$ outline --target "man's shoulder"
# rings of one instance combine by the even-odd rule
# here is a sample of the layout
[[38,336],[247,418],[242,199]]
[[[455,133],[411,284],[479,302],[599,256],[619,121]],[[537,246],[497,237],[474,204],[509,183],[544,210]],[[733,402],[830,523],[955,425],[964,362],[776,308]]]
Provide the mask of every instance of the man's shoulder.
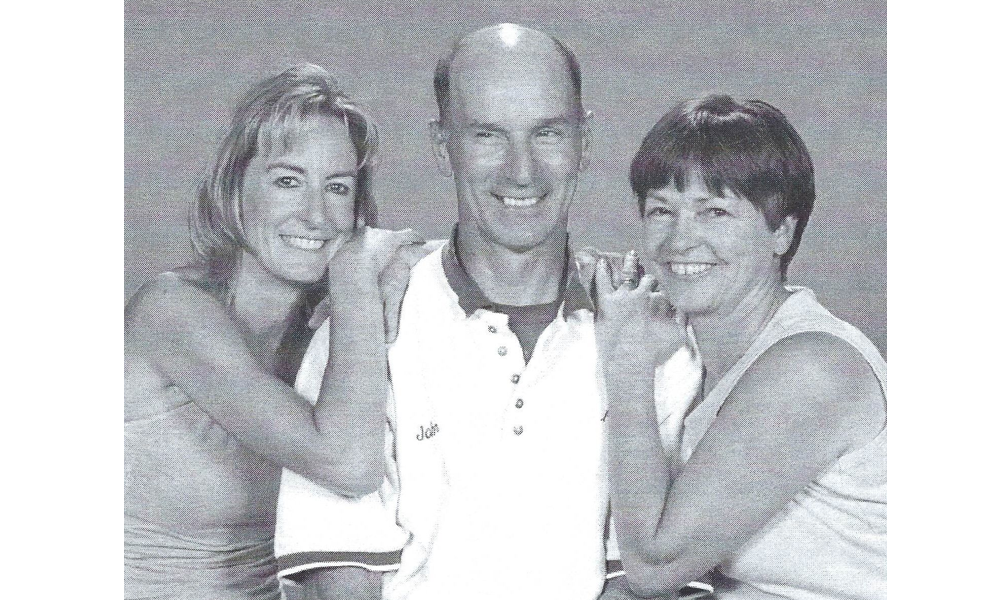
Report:
[[413,266],[402,304],[400,317],[401,333],[406,329],[412,329],[416,321],[421,321],[430,317],[433,312],[446,309],[453,296],[442,266],[442,253],[446,245],[446,240],[435,240],[425,243],[437,246],[434,250],[420,260]]
[[424,241],[423,245],[428,254],[419,260],[413,268],[413,273],[422,272],[441,266],[441,256],[448,242],[448,239],[437,239],[435,240]]
[[426,287],[440,287],[441,282],[446,282],[442,264],[442,255],[448,240],[432,240],[425,243],[425,247],[433,247],[432,251],[417,262],[412,268],[410,275],[410,279],[404,299],[404,303],[412,298],[414,292]]

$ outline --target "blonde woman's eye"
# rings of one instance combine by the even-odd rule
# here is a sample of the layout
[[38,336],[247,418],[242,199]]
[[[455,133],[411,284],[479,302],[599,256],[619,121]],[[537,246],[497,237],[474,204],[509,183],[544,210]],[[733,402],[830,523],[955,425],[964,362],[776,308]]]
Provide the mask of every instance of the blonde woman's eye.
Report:
[[277,187],[284,188],[292,188],[299,187],[299,181],[295,177],[289,176],[282,176],[277,178],[274,182]]
[[349,194],[351,190],[350,186],[342,183],[336,182],[332,182],[327,184],[326,189],[329,192],[341,195],[345,195]]
[[719,217],[726,216],[730,214],[729,212],[724,209],[716,207],[707,209],[712,216]]

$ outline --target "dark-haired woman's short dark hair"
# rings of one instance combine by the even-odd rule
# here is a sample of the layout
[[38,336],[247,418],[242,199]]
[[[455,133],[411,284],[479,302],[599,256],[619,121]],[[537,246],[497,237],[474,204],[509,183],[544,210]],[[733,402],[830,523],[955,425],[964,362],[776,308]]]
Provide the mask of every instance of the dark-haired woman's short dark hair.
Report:
[[768,226],[774,231],[788,215],[796,216],[797,222],[790,247],[780,260],[783,278],[797,249],[814,205],[815,191],[813,164],[803,141],[778,108],[758,100],[739,102],[726,95],[711,95],[678,104],[659,120],[643,141],[631,164],[630,182],[643,214],[648,193],[674,183],[680,192],[684,190],[690,176],[697,173],[712,193],[722,196],[727,189],[752,203],[765,216]]
[[247,243],[243,232],[241,195],[244,173],[257,152],[268,152],[273,144],[286,144],[309,125],[308,120],[317,117],[333,119],[345,124],[357,155],[355,218],[357,223],[376,225],[377,213],[372,192],[374,157],[378,144],[378,133],[374,123],[363,108],[345,94],[336,80],[323,67],[301,63],[255,85],[237,103],[228,131],[220,146],[214,163],[202,182],[189,218],[191,243],[199,259],[208,265],[211,275],[220,283],[225,283],[233,272]]

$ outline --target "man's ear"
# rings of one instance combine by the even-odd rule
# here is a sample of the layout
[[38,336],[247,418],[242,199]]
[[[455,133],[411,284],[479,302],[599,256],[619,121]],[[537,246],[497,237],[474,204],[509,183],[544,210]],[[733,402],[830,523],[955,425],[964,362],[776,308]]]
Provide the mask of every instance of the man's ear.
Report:
[[798,220],[798,218],[792,215],[788,215],[782,221],[772,234],[774,253],[779,256],[783,256],[787,252],[791,246]]
[[579,165],[579,172],[584,172],[589,168],[591,153],[591,135],[590,122],[593,115],[592,111],[586,110],[582,119],[582,140],[581,157]]
[[447,147],[448,136],[441,123],[438,119],[434,119],[429,122],[429,132],[432,149],[439,172],[446,177],[451,177],[453,172]]

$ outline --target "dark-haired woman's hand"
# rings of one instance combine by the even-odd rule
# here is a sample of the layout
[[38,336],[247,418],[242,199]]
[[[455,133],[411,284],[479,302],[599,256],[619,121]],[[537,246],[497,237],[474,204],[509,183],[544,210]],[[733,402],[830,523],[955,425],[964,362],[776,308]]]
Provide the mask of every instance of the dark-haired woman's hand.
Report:
[[597,302],[596,331],[599,352],[606,364],[617,360],[640,361],[655,365],[661,364],[687,343],[686,326],[670,304],[662,291],[656,291],[656,279],[649,275],[642,276],[634,290],[627,282],[615,287],[613,269],[602,259],[598,265],[595,276]]

